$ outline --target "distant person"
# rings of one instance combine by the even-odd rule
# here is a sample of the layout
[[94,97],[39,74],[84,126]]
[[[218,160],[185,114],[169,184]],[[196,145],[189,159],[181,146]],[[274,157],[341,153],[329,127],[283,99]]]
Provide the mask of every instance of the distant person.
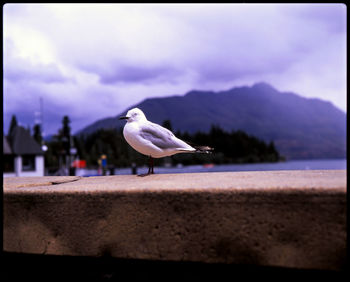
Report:
[[132,174],[135,175],[137,174],[137,168],[136,163],[133,162],[131,165]]
[[76,174],[76,168],[73,166],[69,168],[69,175],[71,176],[75,176]]
[[110,175],[114,175],[114,169],[115,169],[113,165],[112,164],[109,168]]

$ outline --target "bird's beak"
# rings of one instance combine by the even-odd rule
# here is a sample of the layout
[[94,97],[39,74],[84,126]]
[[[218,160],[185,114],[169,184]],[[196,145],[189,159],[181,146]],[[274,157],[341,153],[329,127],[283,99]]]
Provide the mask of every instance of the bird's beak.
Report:
[[126,116],[122,116],[118,118],[120,119],[118,120],[126,119],[130,118]]

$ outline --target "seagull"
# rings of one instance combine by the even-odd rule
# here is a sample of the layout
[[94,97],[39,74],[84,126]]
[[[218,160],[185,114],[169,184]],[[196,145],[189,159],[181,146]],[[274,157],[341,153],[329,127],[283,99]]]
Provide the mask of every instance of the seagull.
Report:
[[144,113],[138,108],[133,108],[127,112],[126,116],[118,118],[128,120],[124,127],[123,132],[124,137],[129,145],[138,152],[149,157],[149,166],[148,173],[139,175],[140,176],[145,176],[154,174],[154,158],[160,158],[180,153],[211,153],[214,149],[207,146],[197,146],[186,142],[178,138],[169,130],[155,123],[148,121]]

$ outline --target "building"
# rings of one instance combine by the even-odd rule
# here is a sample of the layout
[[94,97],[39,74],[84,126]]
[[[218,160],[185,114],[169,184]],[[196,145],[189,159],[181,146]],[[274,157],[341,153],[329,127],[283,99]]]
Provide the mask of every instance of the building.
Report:
[[18,126],[14,128],[9,136],[3,136],[3,177],[24,176],[44,176],[44,172],[45,168],[44,163],[44,153],[39,145],[25,128]]

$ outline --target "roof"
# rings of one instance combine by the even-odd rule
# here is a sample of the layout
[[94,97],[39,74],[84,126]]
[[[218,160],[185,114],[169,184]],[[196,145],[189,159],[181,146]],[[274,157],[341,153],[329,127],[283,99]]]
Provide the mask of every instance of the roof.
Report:
[[21,126],[16,126],[9,137],[10,146],[11,144],[12,153],[17,155],[32,154],[39,155],[44,153],[41,149],[40,145],[39,145],[26,129]]
[[12,154],[12,151],[10,146],[8,142],[6,137],[3,134],[3,152],[4,156],[6,154]]

